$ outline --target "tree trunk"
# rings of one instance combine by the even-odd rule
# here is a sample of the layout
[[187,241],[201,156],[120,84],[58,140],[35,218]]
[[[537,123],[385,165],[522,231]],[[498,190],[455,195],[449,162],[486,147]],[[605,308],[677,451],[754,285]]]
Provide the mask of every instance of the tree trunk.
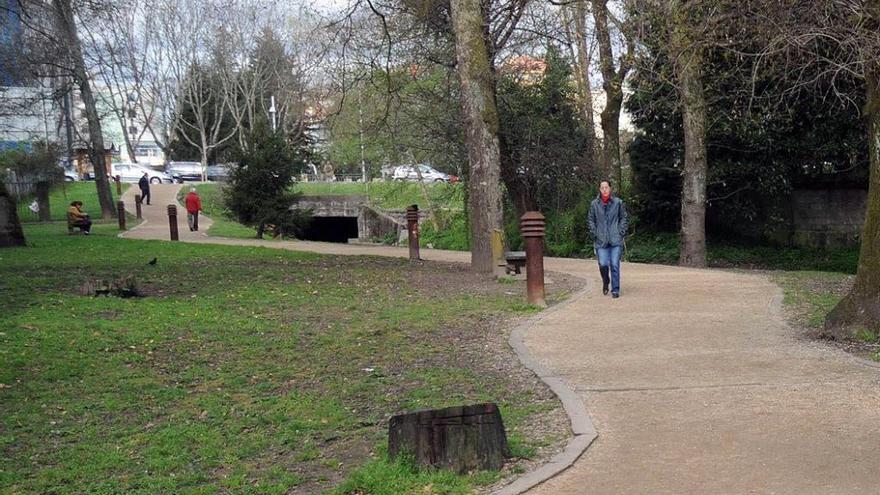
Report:
[[857,331],[861,329],[880,331],[880,64],[875,64],[872,70],[866,70],[866,111],[870,169],[866,216],[861,239],[858,268],[853,288],[826,317],[825,328],[831,335],[851,337]]
[[600,154],[600,169],[605,178],[612,179],[616,182],[618,188],[622,191],[622,168],[620,154],[619,120],[623,99],[623,82],[630,68],[632,44],[627,44],[628,53],[621,58],[619,70],[614,68],[614,58],[608,23],[607,0],[592,0],[592,9],[596,27],[597,42],[599,47],[600,65],[606,99],[605,106],[600,116],[600,122],[603,132],[602,150]]
[[25,239],[17,213],[16,203],[9,194],[2,180],[0,183],[0,247],[25,246]]
[[203,146],[201,150],[201,158],[200,165],[202,174],[201,180],[206,182],[206,170],[208,162],[208,149],[207,144],[203,138]]
[[457,406],[432,410],[424,410],[392,416],[389,422],[389,457],[395,458],[401,455],[409,455],[420,465],[440,469],[446,469],[462,474],[478,470],[500,470],[509,452],[505,429],[499,408],[493,403],[465,406]]
[[606,90],[606,105],[600,115],[600,122],[603,132],[602,151],[600,155],[601,170],[602,170],[605,178],[612,179],[618,189],[622,189],[622,172],[620,156],[619,119],[620,110],[622,103],[622,91],[613,97],[611,93]]
[[580,105],[585,124],[588,142],[589,158],[590,165],[594,167],[597,162],[597,145],[590,74],[591,66],[591,49],[588,42],[586,26],[587,5],[585,1],[574,2],[573,18],[575,29],[574,37],[577,45],[575,61],[576,73],[580,95]]
[[672,47],[676,48],[675,65],[676,78],[679,88],[682,108],[685,145],[685,155],[682,188],[681,221],[681,248],[679,262],[681,266],[706,267],[706,231],[705,227],[706,209],[707,158],[706,135],[706,106],[702,82],[702,50],[683,33],[689,27],[679,25],[674,28]]
[[451,15],[456,48],[457,68],[460,80],[462,103],[470,168],[469,177],[469,198],[468,205],[471,235],[472,270],[488,273],[493,270],[493,259],[491,243],[493,229],[502,229],[502,200],[500,182],[499,120],[495,96],[495,81],[483,28],[485,23],[480,0],[451,0]]
[[36,189],[35,194],[39,209],[38,212],[39,222],[46,222],[51,221],[51,215],[49,198],[50,188],[50,183],[46,181],[41,181],[36,184]]
[[81,45],[77,32],[70,0],[53,0],[53,6],[59,33],[63,40],[76,81],[78,83],[88,125],[89,135],[89,157],[94,168],[97,191],[101,210],[101,216],[106,219],[115,217],[116,213],[111,193],[105,158],[105,150],[100,120],[96,107],[96,103],[85,66]]
[[123,108],[123,117],[119,119],[126,148],[128,153],[129,159],[132,163],[138,163],[134,145],[129,134],[126,120],[127,114],[126,108]]

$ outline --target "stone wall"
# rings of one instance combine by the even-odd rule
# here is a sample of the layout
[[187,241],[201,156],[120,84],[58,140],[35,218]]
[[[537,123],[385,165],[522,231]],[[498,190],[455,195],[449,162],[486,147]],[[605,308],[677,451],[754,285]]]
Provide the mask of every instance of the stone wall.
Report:
[[802,189],[793,191],[790,204],[792,222],[791,243],[798,246],[820,248],[849,247],[857,246],[865,218],[867,191],[863,189]]

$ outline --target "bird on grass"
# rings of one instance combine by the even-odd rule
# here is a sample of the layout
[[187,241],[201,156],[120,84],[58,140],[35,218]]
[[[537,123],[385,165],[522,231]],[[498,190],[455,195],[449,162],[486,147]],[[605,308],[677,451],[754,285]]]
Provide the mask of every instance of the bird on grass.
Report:
[[148,262],[148,265],[156,265],[157,263],[157,258],[154,257],[151,261]]

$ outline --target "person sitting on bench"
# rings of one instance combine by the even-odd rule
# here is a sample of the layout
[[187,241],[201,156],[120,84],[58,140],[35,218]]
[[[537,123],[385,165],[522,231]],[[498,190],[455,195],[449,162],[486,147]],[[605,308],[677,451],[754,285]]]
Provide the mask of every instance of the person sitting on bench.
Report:
[[79,201],[72,201],[67,212],[68,221],[68,225],[71,229],[74,227],[79,227],[82,232],[86,235],[90,235],[90,230],[92,223],[88,214],[82,211],[83,202]]

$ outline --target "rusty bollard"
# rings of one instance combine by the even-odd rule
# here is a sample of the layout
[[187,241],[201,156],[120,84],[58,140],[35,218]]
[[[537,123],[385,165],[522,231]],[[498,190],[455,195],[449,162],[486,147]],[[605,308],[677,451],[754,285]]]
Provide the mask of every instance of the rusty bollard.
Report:
[[408,234],[409,256],[410,261],[416,261],[420,259],[419,246],[419,228],[418,224],[419,214],[417,205],[412,205],[406,209],[406,215]]
[[138,219],[142,219],[142,199],[141,195],[137,194],[135,195],[136,211],[136,218]]
[[170,233],[170,237],[171,241],[177,241],[179,240],[177,220],[177,207],[174,205],[168,205],[167,209],[169,221]]
[[529,211],[522,216],[520,227],[522,236],[525,240],[526,254],[527,284],[527,297],[528,303],[546,308],[544,281],[543,256],[543,239],[545,235],[545,217],[538,211]]
[[126,230],[126,222],[125,209],[124,202],[120,200],[121,201],[117,201],[117,211],[119,230]]
[[116,190],[117,196],[121,196],[122,192],[121,185],[121,176],[117,174],[114,178],[114,179],[116,186]]

